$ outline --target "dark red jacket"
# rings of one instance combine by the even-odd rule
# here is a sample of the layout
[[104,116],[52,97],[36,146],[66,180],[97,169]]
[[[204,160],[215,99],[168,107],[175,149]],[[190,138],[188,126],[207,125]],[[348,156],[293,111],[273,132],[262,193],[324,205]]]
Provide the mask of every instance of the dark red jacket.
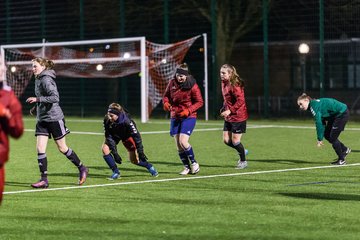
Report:
[[232,122],[240,122],[244,121],[248,119],[248,115],[247,110],[245,99],[244,88],[239,86],[232,86],[229,81],[222,81],[222,93],[224,101],[224,109],[226,110],[230,110],[231,114],[225,118],[225,121]]
[[189,117],[197,118],[197,109],[203,106],[203,99],[199,88],[194,79],[190,76],[191,79],[186,80],[193,83],[186,86],[180,86],[175,79],[171,80],[168,85],[165,91],[163,98],[163,105],[167,102],[171,104],[172,107],[171,112],[171,118],[179,118],[179,113],[186,109],[188,109],[190,113]]
[[0,167],[8,160],[9,152],[9,141],[8,137],[9,135],[15,138],[19,138],[23,134],[24,128],[23,129],[22,111],[22,107],[19,101],[10,87],[6,86],[2,87],[2,82],[0,87],[0,103],[6,108],[8,108],[11,114],[11,118],[9,119],[5,117],[0,117]]

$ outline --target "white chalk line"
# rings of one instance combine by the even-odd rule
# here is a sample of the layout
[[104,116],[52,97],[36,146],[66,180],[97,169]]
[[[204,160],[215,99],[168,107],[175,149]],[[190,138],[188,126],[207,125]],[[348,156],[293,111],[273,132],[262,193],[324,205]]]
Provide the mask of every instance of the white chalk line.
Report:
[[[246,127],[250,129],[269,128],[279,128],[298,129],[315,129],[315,127],[307,126],[301,126],[281,125],[250,125]],[[72,131],[70,132],[74,134],[85,135],[104,135],[104,133],[92,132],[76,131]],[[142,135],[155,134],[169,134],[169,130],[164,130],[166,131],[142,131],[141,133]],[[223,131],[223,128],[202,128],[200,129],[194,129],[194,132],[219,131]],[[346,130],[355,131],[360,131],[360,128],[346,128]],[[25,129],[26,132],[33,132],[36,130],[32,129]]]
[[355,164],[339,165],[333,165],[321,166],[298,168],[282,169],[262,171],[246,172],[223,174],[212,175],[202,176],[184,177],[178,178],[160,179],[156,179],[140,181],[126,182],[122,182],[103,184],[76,186],[56,188],[38,189],[24,190],[5,192],[2,194],[11,195],[25,193],[45,192],[52,191],[71,190],[76,189],[95,188],[115,186],[128,185],[140,184],[151,183],[155,183],[177,181],[194,180],[214,178],[225,177],[240,176],[262,174],[275,173],[279,173],[297,171],[302,171],[318,169],[323,169],[345,167],[360,166],[360,163],[353,163]]

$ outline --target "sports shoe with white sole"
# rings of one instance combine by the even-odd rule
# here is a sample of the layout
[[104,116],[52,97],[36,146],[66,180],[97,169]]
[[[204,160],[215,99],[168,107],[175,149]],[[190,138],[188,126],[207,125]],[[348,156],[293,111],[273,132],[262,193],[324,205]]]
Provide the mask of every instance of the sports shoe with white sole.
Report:
[[159,174],[156,169],[152,166],[152,167],[148,169],[148,170],[153,177],[158,177]]
[[120,178],[120,173],[119,172],[115,172],[108,178],[106,179],[111,180],[115,180]]
[[242,169],[246,168],[248,164],[247,161],[240,161],[239,159],[238,164],[236,167],[236,169]]
[[182,175],[186,175],[190,173],[190,169],[188,167],[184,167],[184,169],[178,174]]
[[346,163],[347,162],[343,159],[338,159],[338,160],[331,163],[333,165],[345,165]]
[[196,162],[195,162],[191,164],[191,174],[196,174],[200,171],[200,167],[198,163]]

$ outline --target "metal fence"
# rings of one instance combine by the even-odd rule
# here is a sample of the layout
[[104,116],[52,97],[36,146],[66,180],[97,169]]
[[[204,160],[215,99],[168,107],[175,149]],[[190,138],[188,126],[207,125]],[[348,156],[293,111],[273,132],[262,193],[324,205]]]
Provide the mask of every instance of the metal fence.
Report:
[[[26,0],[2,0],[0,4],[0,44],[12,44],[41,42],[44,37],[52,42],[141,36],[145,36],[151,41],[161,43],[176,42],[201,33],[207,33],[209,37],[209,85],[210,117],[217,118],[222,96],[218,96],[218,70],[216,50],[220,43],[215,29],[230,27],[221,25],[217,20],[225,3],[234,8],[227,13],[230,19],[243,10],[237,8],[239,1],[245,9],[249,2],[257,2],[259,6],[255,10],[262,10],[267,7],[269,11],[263,11],[259,18],[253,17],[250,22],[258,22],[236,40],[230,59],[225,60],[237,67],[239,73],[246,81],[246,93],[249,111],[254,114],[262,116],[298,116],[295,101],[298,95],[305,91],[313,97],[333,97],[345,102],[355,115],[360,113],[359,87],[360,83],[359,41],[360,37],[360,0],[292,0],[219,1],[157,0],[151,1],[131,0],[74,1]],[[79,79],[57,79],[61,97],[61,102],[66,115],[79,115],[80,100],[75,96],[81,91],[90,97],[85,106],[85,116],[103,114],[103,109],[108,103],[107,92],[111,86],[111,81],[97,80],[89,80],[82,84]],[[111,80],[122,86],[119,101],[126,105],[134,114],[139,116],[139,98],[140,86],[129,78]],[[201,43],[195,43],[185,59],[196,79],[201,83],[203,77]],[[247,21],[247,15],[242,15],[233,21],[231,27],[234,28]],[[309,47],[308,52],[299,53],[300,43],[306,43]],[[21,100],[32,94],[34,85],[30,84]],[[160,108],[154,112],[154,117],[164,117]],[[208,12],[208,19],[201,14],[200,7]],[[197,3],[199,7],[194,7],[191,2]]]

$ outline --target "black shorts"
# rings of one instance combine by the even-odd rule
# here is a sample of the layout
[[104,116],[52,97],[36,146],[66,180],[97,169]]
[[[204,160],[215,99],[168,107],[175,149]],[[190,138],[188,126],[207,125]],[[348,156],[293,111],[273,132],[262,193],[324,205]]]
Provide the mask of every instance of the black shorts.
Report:
[[225,121],[224,124],[223,131],[231,131],[232,133],[239,134],[246,133],[246,121],[238,122],[229,122]]
[[47,136],[50,138],[52,137],[55,139],[53,140],[58,140],[62,138],[67,135],[70,131],[65,125],[65,121],[63,118],[62,120],[54,122],[37,122],[36,127],[35,136],[40,136],[38,135]]

